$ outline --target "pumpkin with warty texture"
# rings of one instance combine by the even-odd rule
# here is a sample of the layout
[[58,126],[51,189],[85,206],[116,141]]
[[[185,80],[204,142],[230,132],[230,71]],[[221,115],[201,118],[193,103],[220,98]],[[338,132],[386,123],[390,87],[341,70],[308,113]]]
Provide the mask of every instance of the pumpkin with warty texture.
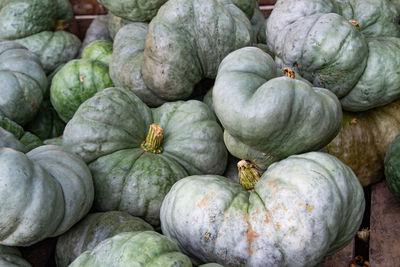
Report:
[[400,73],[396,70],[400,69],[400,36],[399,13],[388,0],[357,0],[353,1],[347,0],[281,0],[276,3],[266,25],[267,43],[271,50],[276,56],[275,60],[283,67],[291,67],[315,85],[332,90],[339,97],[344,110],[353,111],[362,111],[387,104],[400,97]]
[[163,198],[176,181],[188,175],[195,174],[222,174],[226,166],[227,152],[223,142],[222,131],[208,107],[202,102],[193,100],[164,103],[160,108],[150,109],[134,94],[128,90],[121,88],[107,88],[86,101],[79,107],[74,116],[68,123],[63,133],[63,145],[83,158],[88,164],[93,176],[95,188],[95,208],[100,211],[119,210],[128,212],[132,215],[144,218],[148,222],[155,226],[159,226],[159,211]]
[[312,87],[308,82],[283,76],[279,78],[279,73],[273,59],[259,48],[253,47],[247,47],[235,51],[228,55],[220,64],[217,77],[213,89],[213,101],[215,112],[224,129],[224,140],[228,150],[235,157],[252,161],[259,169],[264,170],[272,163],[294,154],[321,149],[331,141],[340,130],[342,119],[342,113],[340,104],[336,96],[327,89]]
[[354,171],[363,186],[367,186],[383,179],[384,158],[390,144],[400,132],[400,99],[394,102],[382,107],[375,108],[365,112],[358,113],[344,112],[342,128],[338,135],[324,148],[325,151],[337,157]]
[[332,254],[346,246],[352,239],[361,223],[365,206],[363,190],[352,170],[332,155],[319,152],[311,152],[303,154],[291,156],[270,166],[255,185],[254,191],[248,192],[241,186],[230,179],[214,175],[200,175],[187,177],[177,182],[164,199],[161,210],[162,232],[178,244],[182,252],[195,259],[196,263],[212,261],[227,266],[315,266],[327,254]]
[[387,185],[389,189],[395,197],[396,199],[400,201],[400,161],[399,157],[400,149],[400,135],[397,136],[390,145],[385,156],[384,161],[384,171]]
[[108,66],[107,66],[100,62],[87,59],[77,59],[69,62],[56,73],[51,83],[50,94],[51,103],[59,116],[64,122],[68,122],[73,116],[75,112],[82,103],[98,92],[113,85],[112,81],[108,73]]
[[31,265],[27,261],[23,259],[21,254],[19,250],[17,248],[13,247],[4,246],[0,245],[0,266],[5,267],[31,267]]
[[190,259],[185,255],[180,252],[178,246],[166,237],[154,231],[140,231],[138,232],[127,232],[118,234],[105,240],[96,246],[92,251],[88,251],[80,255],[69,267],[94,266],[113,266],[126,267],[130,266],[151,267],[162,266],[169,267],[192,267]]
[[47,90],[48,86],[48,81],[45,73],[42,68],[38,57],[16,42],[10,41],[4,41],[0,40],[0,79],[2,82],[0,86],[0,115],[4,115],[19,124],[23,125],[30,121],[36,114]]
[[0,155],[0,245],[19,246],[29,246],[46,238],[59,235],[65,232],[83,217],[90,209],[93,199],[93,184],[90,172],[86,164],[77,156],[64,150],[57,146],[48,145],[39,147],[25,154],[9,148],[0,148]]
[[93,250],[95,246],[104,240],[122,232],[129,232],[153,230],[152,226],[141,219],[130,215],[128,213],[117,211],[109,211],[109,212],[89,214],[71,229],[58,238],[56,248],[56,262],[58,267],[66,267],[85,251]]
[[145,83],[150,90],[159,97],[166,101],[170,101],[188,98],[192,93],[196,84],[203,78],[215,79],[219,64],[227,54],[237,49],[251,44],[253,35],[250,21],[242,11],[229,0],[168,0],[160,9],[149,25],[143,58],[142,72]]
[[98,61],[104,64],[104,65],[109,66],[112,53],[113,53],[113,43],[109,41],[105,40],[96,40],[89,44],[82,52],[82,58]]

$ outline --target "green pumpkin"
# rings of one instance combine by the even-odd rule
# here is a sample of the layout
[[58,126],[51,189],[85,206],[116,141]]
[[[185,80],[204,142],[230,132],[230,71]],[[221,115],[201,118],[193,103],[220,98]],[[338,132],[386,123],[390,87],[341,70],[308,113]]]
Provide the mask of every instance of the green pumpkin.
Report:
[[84,48],[92,42],[98,40],[104,40],[112,42],[108,28],[108,19],[109,15],[99,15],[95,17],[95,18],[91,23],[89,27],[86,32],[84,40],[83,40],[81,45],[79,54],[81,55]]
[[108,29],[111,39],[114,39],[118,31],[124,26],[128,24],[133,23],[133,21],[126,19],[124,19],[115,15],[111,12],[109,12],[108,17]]
[[399,158],[400,146],[400,138],[398,134],[397,136],[390,145],[386,153],[384,160],[384,171],[387,185],[389,189],[395,197],[396,199],[400,201],[400,162]]
[[64,27],[66,28],[71,24],[74,17],[73,9],[71,4],[69,0],[56,0],[57,4],[57,20],[61,21],[65,24]]
[[60,235],[65,232],[83,217],[90,209],[93,199],[93,184],[90,172],[85,163],[76,155],[66,152],[59,147],[49,145],[39,147],[25,154],[9,148],[0,148],[0,203],[3,203],[0,207],[0,245],[19,246],[29,246],[48,237]]
[[57,241],[56,252],[56,262],[58,267],[66,267],[80,255],[85,251],[92,250],[102,241],[106,239],[122,232],[128,232],[154,230],[151,226],[140,218],[134,217],[125,212],[115,211],[111,211],[109,212],[89,214],[82,220],[67,232],[59,237]]
[[363,190],[352,170],[335,157],[322,152],[311,152],[292,156],[270,166],[255,185],[253,192],[248,192],[241,186],[230,179],[214,175],[200,175],[187,177],[177,182],[164,199],[161,210],[162,232],[178,244],[182,252],[201,262],[216,262],[225,266],[314,266],[327,254],[332,254],[346,246],[353,238],[361,223],[365,206]]
[[23,125],[32,120],[38,111],[39,107],[48,88],[48,80],[41,66],[39,58],[35,55],[16,42],[0,40],[0,79],[2,82],[0,86],[0,115],[4,115],[19,124]]
[[43,144],[48,145],[55,145],[62,146],[62,136],[60,136],[58,137],[52,138],[44,140],[43,143]]
[[24,144],[23,144],[10,132],[1,127],[0,128],[0,148],[6,147],[14,149],[18,151],[24,152],[28,152],[28,150]]
[[145,41],[149,24],[145,23],[135,22],[124,26],[119,30],[114,40],[114,48],[111,59],[110,66],[110,76],[116,86],[128,89],[134,93],[146,104],[151,107],[156,107],[161,105],[166,102],[166,101],[154,94],[146,85],[142,76],[142,66],[143,54],[145,47]]
[[383,179],[384,158],[390,144],[400,132],[400,99],[388,105],[372,109],[368,111],[359,113],[344,112],[342,128],[338,135],[325,147],[325,151],[337,157],[354,171],[363,186],[367,186],[375,183]]
[[257,1],[254,10],[253,17],[251,18],[251,22],[253,30],[253,43],[261,43],[265,44],[266,42],[265,24],[265,20],[264,16],[259,7],[259,6]]
[[[339,98],[344,109],[350,111],[362,111],[387,104],[400,97],[400,73],[396,70],[400,69],[400,41],[399,12],[386,0],[322,0],[314,1],[311,5],[309,0],[282,0],[276,4],[267,23],[266,30],[268,46],[276,56],[275,60],[283,67],[290,67],[317,86],[332,90]],[[348,22],[353,19],[353,23]]]
[[230,153],[238,158],[250,160],[258,166],[261,170],[265,170],[270,164],[294,154],[321,149],[335,137],[341,128],[342,116],[341,106],[336,96],[328,90],[321,88],[313,87],[308,83],[301,80],[284,77],[280,77],[273,59],[257,47],[246,47],[231,53],[220,64],[218,74],[213,89],[213,101],[215,112],[224,129],[224,141]]
[[105,40],[96,40],[91,43],[83,50],[82,54],[82,58],[98,61],[102,63],[107,66],[109,66],[112,53],[113,53],[113,43],[109,41]]
[[131,232],[121,233],[105,240],[96,246],[92,251],[88,251],[82,254],[69,267],[94,266],[116,266],[120,267],[137,266],[155,267],[159,266],[168,267],[192,267],[190,259],[185,255],[180,252],[178,246],[166,237],[154,231],[143,231],[141,232]]
[[25,37],[44,31],[55,29],[57,16],[57,5],[55,0],[2,0],[0,3],[0,39],[7,39],[11,40]]
[[195,85],[204,78],[215,79],[220,62],[227,54],[237,49],[251,44],[253,35],[250,22],[246,15],[229,0],[171,0],[162,6],[157,14],[150,23],[146,39],[146,47],[143,57],[142,73],[145,83],[153,93],[164,100],[169,101],[188,98],[192,94]]
[[31,266],[27,261],[23,259],[21,254],[19,250],[17,248],[4,246],[0,245],[0,266],[5,267],[31,267]]
[[110,11],[117,16],[128,20],[142,22],[149,21],[156,15],[158,10],[167,0],[149,0],[145,1],[127,0],[98,0],[103,5]]
[[57,72],[52,81],[50,92],[51,103],[59,116],[64,122],[68,122],[72,117],[80,105],[86,100],[91,97],[96,93],[108,87],[113,86],[112,81],[108,73],[108,67],[100,62],[86,59],[81,59],[77,60],[73,60],[69,62]]
[[88,164],[93,176],[96,195],[94,205],[96,209],[100,211],[119,210],[128,212],[132,215],[144,218],[148,222],[155,226],[159,226],[159,208],[164,197],[174,183],[178,180],[190,174],[218,173],[222,174],[226,166],[227,154],[222,138],[222,132],[212,113],[204,103],[194,100],[186,102],[182,101],[166,103],[158,108],[150,109],[134,94],[128,90],[121,88],[106,88],[82,104],[65,128],[63,136],[63,145],[67,148],[81,156]]
[[50,73],[56,69],[59,64],[65,63],[75,58],[78,53],[81,43],[78,37],[68,32],[64,31],[45,31],[22,39],[14,40],[25,47],[37,55],[40,59],[42,65],[46,73]]

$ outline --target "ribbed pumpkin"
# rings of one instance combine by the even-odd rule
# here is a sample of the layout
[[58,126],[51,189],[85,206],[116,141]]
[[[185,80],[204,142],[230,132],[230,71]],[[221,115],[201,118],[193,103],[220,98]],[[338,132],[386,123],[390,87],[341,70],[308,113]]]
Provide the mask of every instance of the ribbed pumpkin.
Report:
[[[232,180],[221,176],[209,175],[190,176],[180,180],[172,188],[163,201],[161,212],[162,229],[163,233],[177,243],[182,251],[194,259],[196,263],[214,261],[226,266],[315,266],[327,254],[333,254],[348,244],[356,233],[363,217],[365,202],[362,188],[352,170],[332,155],[319,152],[311,152],[304,154],[296,155],[271,165],[256,184],[253,192],[249,192]],[[253,170],[243,169],[244,173]]]
[[80,255],[84,252],[89,250],[93,250],[96,245],[106,239],[122,232],[128,232],[154,230],[151,226],[140,218],[134,217],[125,212],[115,211],[109,211],[109,212],[89,214],[82,220],[67,232],[59,237],[57,241],[56,252],[56,262],[58,267],[66,267]]
[[135,216],[141,217],[151,224],[159,226],[159,208],[164,197],[174,183],[178,180],[190,174],[223,173],[226,165],[227,153],[222,138],[222,132],[212,113],[204,103],[195,100],[187,101],[169,102],[156,109],[150,109],[134,94],[128,90],[121,88],[106,88],[82,104],[67,125],[63,135],[63,145],[79,155],[88,163],[93,175],[95,187],[95,208],[100,211],[117,210],[126,211]]
[[0,40],[0,80],[2,81],[0,85],[0,115],[4,115],[19,124],[23,125],[30,121],[36,114],[47,90],[48,86],[48,81],[46,75],[41,66],[39,58],[35,55],[16,42]]
[[9,148],[0,148],[0,215],[0,245],[19,246],[29,246],[48,237],[60,235],[69,229],[89,211],[93,200],[93,184],[90,172],[85,163],[74,154],[66,152],[59,147],[49,145],[39,147],[25,154]]
[[96,40],[89,44],[82,52],[82,58],[84,58],[100,62],[107,66],[109,66],[112,53],[113,53],[113,43],[109,41],[105,40]]
[[[169,101],[188,98],[192,93],[195,85],[203,78],[215,79],[219,64],[227,54],[237,49],[251,44],[253,35],[250,21],[244,13],[229,0],[168,0],[160,9],[149,25],[143,59],[142,72],[145,83],[153,93],[164,100]],[[254,5],[250,11],[253,12]]]
[[213,89],[213,101],[215,112],[224,129],[224,141],[230,153],[235,157],[251,161],[264,171],[272,163],[294,154],[321,149],[331,141],[340,130],[342,119],[342,113],[340,104],[336,96],[327,89],[312,87],[308,82],[284,76],[280,77],[273,59],[259,48],[253,47],[247,47],[235,51],[230,54],[221,62]]
[[129,267],[127,266],[150,267],[162,266],[165,267],[192,267],[190,259],[185,255],[180,252],[178,246],[166,237],[154,231],[142,231],[140,232],[131,232],[121,233],[105,240],[96,246],[92,251],[88,251],[80,255],[69,267],[96,266],[112,266]]
[[362,111],[387,104],[400,97],[400,74],[398,70],[400,66],[400,38],[399,13],[389,1],[385,0],[366,1],[362,0],[278,0],[268,20],[266,29],[268,46],[276,55],[275,60],[283,67],[290,67],[297,71],[316,86],[323,87],[332,90],[340,99],[344,110],[351,111]]
[[390,144],[400,132],[400,99],[388,105],[370,110],[366,112],[356,113],[344,112],[343,119],[342,129],[332,142],[326,146],[325,151],[337,157],[343,162],[352,168],[363,186],[367,186],[377,182],[383,178],[383,163],[386,152]]
[[17,248],[4,246],[0,245],[0,266],[5,267],[31,267],[31,266],[27,261],[23,259],[21,254],[19,250]]
[[400,201],[400,155],[399,157],[400,151],[400,135],[397,136],[390,145],[385,156],[384,163],[384,171],[388,188],[392,192],[396,199]]

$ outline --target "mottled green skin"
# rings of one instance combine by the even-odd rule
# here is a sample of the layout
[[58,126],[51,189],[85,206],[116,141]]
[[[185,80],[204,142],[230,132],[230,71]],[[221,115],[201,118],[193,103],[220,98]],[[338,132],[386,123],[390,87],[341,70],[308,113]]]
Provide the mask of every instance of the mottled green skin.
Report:
[[71,4],[69,0],[56,0],[57,4],[57,20],[61,20],[65,21],[69,26],[72,22],[72,20],[74,16],[73,9]]
[[117,16],[126,19],[133,21],[142,22],[149,21],[156,15],[158,10],[167,0],[145,0],[147,1],[139,0],[98,0],[103,5],[110,11]]
[[43,31],[52,30],[55,28],[57,15],[57,9],[56,0],[4,0],[0,2],[0,39],[7,39],[11,40],[26,37]]
[[192,265],[189,258],[180,252],[178,246],[166,237],[154,231],[145,231],[141,232],[131,232],[121,233],[105,240],[96,246],[92,251],[88,251],[82,254],[69,267],[98,267],[105,266],[126,267],[130,266],[145,267],[169,267],[191,267]]
[[391,2],[397,9],[400,14],[400,0],[389,0],[389,2]]
[[0,245],[0,266],[5,267],[31,267],[31,266],[27,261],[23,259],[21,254],[17,248],[4,246]]
[[[127,211],[132,215],[143,218],[154,226],[159,226],[159,208],[164,197],[174,183],[178,180],[190,174],[218,173],[222,174],[226,165],[227,153],[222,138],[222,132],[212,113],[204,103],[193,100],[185,102],[181,101],[167,103],[156,109],[150,109],[135,95],[128,90],[121,88],[107,88],[82,104],[66,126],[63,137],[63,145],[79,155],[88,163],[93,175],[95,187],[95,208],[100,211],[115,210]],[[151,123],[159,124],[163,129],[162,154],[155,154],[141,150],[140,145],[145,139]]]
[[384,164],[384,169],[386,180],[387,185],[390,190],[396,199],[400,201],[400,159],[399,155],[400,151],[400,136],[398,135],[393,141],[390,145],[385,157]]
[[91,43],[83,50],[82,54],[82,58],[99,61],[100,62],[107,66],[109,66],[112,53],[113,53],[113,43],[109,41],[105,40],[96,40]]
[[148,87],[147,87],[143,79],[142,72],[143,53],[145,48],[145,41],[149,24],[145,23],[135,22],[124,26],[120,29],[114,39],[114,50],[111,58],[110,69],[110,76],[116,86],[131,90],[133,92],[146,104],[151,107],[156,107],[161,105],[167,101],[154,94]]
[[27,148],[27,151],[29,151],[43,145],[42,140],[37,136],[29,132],[25,132],[23,136],[20,138],[20,142]]
[[233,52],[224,59],[220,65],[218,73],[213,89],[213,100],[215,112],[225,130],[224,135],[224,140],[229,152],[237,158],[250,160],[257,165],[260,169],[264,170],[272,163],[291,155],[320,149],[329,143],[341,129],[342,115],[340,103],[335,95],[327,89],[312,87],[309,83],[286,77],[278,77],[278,72],[275,63],[271,57],[258,48],[252,47],[246,47]]
[[0,114],[9,118],[19,124],[23,125],[30,121],[36,114],[47,90],[48,86],[48,81],[45,73],[42,68],[38,57],[17,43],[12,41],[0,41],[0,80],[2,81],[0,87]]
[[52,81],[50,92],[51,103],[59,116],[64,122],[68,122],[73,116],[75,112],[82,103],[98,92],[113,85],[112,81],[108,73],[108,67],[100,62],[86,59],[80,59],[78,60],[73,60],[67,63],[62,69],[57,72]]
[[109,211],[109,212],[89,214],[82,220],[67,232],[58,238],[56,249],[56,262],[58,267],[66,267],[85,251],[91,250],[102,241],[106,239],[122,232],[128,232],[153,230],[152,226],[141,219],[130,215],[128,213],[117,211]]
[[75,58],[78,53],[81,43],[78,37],[68,32],[64,31],[46,31],[21,39],[15,40],[17,42],[25,47],[37,55],[40,59],[42,65],[46,73],[50,73],[57,68],[58,65],[65,63]]
[[81,55],[83,50],[87,45],[96,40],[103,40],[112,41],[108,28],[108,20],[109,15],[98,15],[91,23],[89,27],[86,32],[84,40],[83,40],[81,45],[79,54]]
[[253,30],[253,43],[261,43],[266,44],[265,22],[265,20],[264,16],[259,7],[258,3],[257,2],[254,8],[254,12],[253,15],[251,19],[251,22]]
[[55,110],[52,106],[49,100],[44,100],[42,104],[36,117],[29,123],[25,127],[25,129],[33,133],[42,140],[60,136],[63,132],[65,125],[65,123],[60,119]]
[[194,87],[201,79],[206,78],[215,79],[219,64],[226,55],[237,49],[252,44],[252,30],[250,22],[246,15],[229,0],[171,0],[162,6],[157,14],[150,23],[146,41],[146,47],[143,58],[142,72],[145,83],[157,96],[169,101],[188,98],[192,94]]
[[[343,109],[351,111],[362,111],[386,104],[400,97],[400,73],[393,71],[400,68],[399,56],[394,56],[400,54],[399,43],[400,32],[399,13],[387,0],[316,0],[312,1],[304,0],[281,0],[275,6],[266,26],[267,43],[272,52],[276,55],[275,59],[279,65],[293,68],[316,86],[322,87],[332,90],[341,100]],[[360,24],[360,31],[352,24],[348,22],[351,18]],[[385,73],[385,75],[377,75],[377,73]]]
[[213,175],[191,176],[178,181],[172,188],[164,200],[161,210],[162,232],[176,242],[184,253],[203,262],[216,262],[225,266],[297,266],[314,266],[327,254],[332,254],[345,246],[352,240],[362,220],[365,204],[363,189],[351,169],[329,154],[318,152],[312,152],[304,154],[295,155],[270,166],[255,186],[254,192],[249,192],[230,179]]
[[0,244],[12,246],[29,246],[51,236],[56,236],[65,232],[84,216],[90,209],[93,199],[93,185],[90,172],[85,163],[74,154],[66,152],[59,147],[49,145],[39,147],[25,154],[9,148],[0,148],[0,203],[3,203],[0,207]]
[[132,23],[134,22],[117,16],[110,12],[109,11],[108,18],[108,30],[111,38],[114,39],[118,31],[124,26],[128,24]]
[[244,12],[249,19],[253,17],[255,11],[255,7],[259,5],[258,4],[256,1],[252,0],[232,0],[233,5],[234,4],[240,9]]

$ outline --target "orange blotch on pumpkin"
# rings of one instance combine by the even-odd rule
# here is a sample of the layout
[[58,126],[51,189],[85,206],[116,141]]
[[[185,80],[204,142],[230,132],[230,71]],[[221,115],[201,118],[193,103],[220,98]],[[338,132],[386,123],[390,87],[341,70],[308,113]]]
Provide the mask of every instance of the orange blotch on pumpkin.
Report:
[[202,207],[207,205],[208,204],[211,197],[211,196],[215,195],[215,192],[211,192],[211,193],[206,195],[197,205],[199,208],[203,208]]
[[249,224],[249,228],[248,229],[246,239],[247,237],[248,243],[248,252],[249,254],[253,254],[254,253],[251,249],[251,245],[255,240],[255,239],[259,237],[260,235],[254,231],[251,224]]

